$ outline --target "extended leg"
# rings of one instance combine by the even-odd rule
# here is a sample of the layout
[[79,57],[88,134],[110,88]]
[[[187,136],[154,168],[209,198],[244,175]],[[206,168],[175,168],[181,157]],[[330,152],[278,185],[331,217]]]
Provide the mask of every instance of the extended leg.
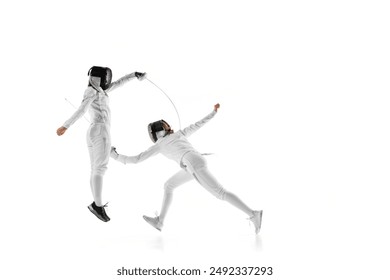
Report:
[[110,144],[109,137],[99,137],[92,140],[93,144],[90,150],[91,156],[92,177],[91,179],[92,191],[96,205],[100,207],[103,205],[102,199],[103,181],[103,177],[107,169],[108,161],[109,163],[109,158]]
[[239,197],[223,188],[212,174],[211,174],[208,169],[206,165],[205,167],[195,170],[193,175],[202,186],[218,198],[226,201],[247,214],[248,216],[252,216],[254,214],[254,210],[247,206]]
[[[109,135],[107,129],[99,125],[100,126],[92,126],[89,130],[93,130],[97,133],[92,133],[88,132],[87,137],[88,148],[90,156],[91,164],[91,171],[90,184],[94,202],[90,205],[88,207],[91,212],[101,220],[106,222],[110,220],[106,213],[104,209],[102,198],[103,182],[103,177],[107,169],[107,165],[109,160],[110,143],[109,139]],[[90,136],[94,134],[94,137]]]
[[249,207],[238,197],[234,194],[230,192],[223,189],[223,188],[214,177],[208,170],[207,167],[204,167],[195,171],[193,175],[201,185],[213,194],[218,198],[224,200],[228,202],[232,205],[244,212],[249,216],[249,218],[253,223],[255,227],[255,232],[257,235],[260,231],[262,220],[262,210],[258,211],[253,210]]

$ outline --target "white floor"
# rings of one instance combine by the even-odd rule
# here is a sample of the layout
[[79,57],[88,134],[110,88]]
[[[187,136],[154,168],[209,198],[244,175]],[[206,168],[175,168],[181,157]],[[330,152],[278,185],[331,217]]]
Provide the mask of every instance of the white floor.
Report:
[[[58,191],[65,189],[67,184],[43,181],[42,185],[21,194],[15,189],[7,191],[8,196],[3,206],[7,211],[2,232],[2,254],[7,257],[2,272],[10,279],[23,279],[29,276],[51,279],[55,275],[56,279],[83,278],[106,279],[117,277],[117,269],[128,268],[192,268],[210,272],[210,267],[227,266],[271,266],[274,270],[274,279],[328,279],[332,276],[336,279],[373,277],[377,279],[385,279],[389,228],[387,221],[389,207],[384,196],[375,197],[375,203],[369,203],[373,196],[367,196],[357,190],[354,194],[338,192],[336,197],[314,192],[302,196],[300,190],[277,193],[266,186],[259,188],[264,190],[264,199],[261,191],[253,189],[253,197],[249,187],[240,195],[240,188],[231,188],[251,205],[255,205],[258,197],[264,209],[263,226],[260,235],[256,236],[253,228],[244,215],[224,202],[218,201],[193,182],[177,190],[170,214],[163,231],[159,232],[143,221],[142,214],[152,215],[158,209],[162,192],[160,186],[139,181],[131,182],[115,182],[111,176],[117,172],[113,170],[107,180],[111,189],[105,192],[111,199],[107,210],[112,220],[108,223],[104,223],[94,217],[87,209],[88,188],[77,183],[78,178],[69,179],[74,183],[68,185],[68,190],[63,194]],[[210,159],[212,167],[216,159]],[[135,182],[140,189],[135,190]],[[373,187],[372,192],[378,191]],[[14,199],[20,203],[13,203]]]

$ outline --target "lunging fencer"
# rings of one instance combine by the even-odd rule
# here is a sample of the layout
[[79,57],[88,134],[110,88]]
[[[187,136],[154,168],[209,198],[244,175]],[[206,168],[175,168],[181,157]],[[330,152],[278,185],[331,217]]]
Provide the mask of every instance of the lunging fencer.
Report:
[[191,144],[187,139],[191,135],[215,116],[221,105],[216,104],[213,111],[201,120],[175,133],[166,121],[162,120],[149,124],[148,129],[150,137],[155,144],[145,151],[135,156],[127,156],[118,154],[115,147],[111,147],[111,157],[124,164],[131,163],[139,163],[159,153],[178,163],[182,169],[170,178],[164,185],[164,195],[161,210],[159,216],[155,217],[142,216],[146,221],[156,229],[161,231],[163,227],[165,218],[172,202],[174,189],[190,180],[194,179],[208,191],[219,199],[226,201],[247,214],[254,225],[256,235],[260,231],[262,219],[262,210],[257,211],[250,208],[234,194],[224,189],[208,169],[206,160]]
[[74,124],[77,120],[83,116],[88,109],[90,114],[91,124],[88,129],[87,134],[87,144],[89,152],[91,166],[90,185],[94,201],[87,207],[96,217],[107,223],[110,219],[106,213],[102,200],[103,178],[106,171],[109,160],[111,144],[110,129],[111,114],[109,104],[109,98],[108,93],[130,81],[135,78],[142,80],[146,77],[146,73],[134,72],[124,76],[116,81],[112,82],[112,72],[110,68],[105,67],[93,66],[88,70],[89,81],[87,89],[85,90],[83,99],[80,106],[74,113],[61,127],[57,129],[57,135],[60,136],[64,134],[70,126]]

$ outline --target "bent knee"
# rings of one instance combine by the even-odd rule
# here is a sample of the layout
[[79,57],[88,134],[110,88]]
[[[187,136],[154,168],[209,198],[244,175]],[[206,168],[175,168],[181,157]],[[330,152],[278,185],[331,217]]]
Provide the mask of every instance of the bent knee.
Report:
[[103,176],[106,172],[107,171],[107,167],[99,167],[97,168],[93,168],[92,173],[97,175],[101,175]]
[[166,181],[168,182],[165,182],[164,186],[164,190],[167,192],[173,192],[173,191],[177,186],[171,182],[170,181]]
[[221,187],[217,190],[216,190],[214,194],[216,198],[217,198],[224,201],[225,199],[226,201],[226,195],[227,191],[222,187]]

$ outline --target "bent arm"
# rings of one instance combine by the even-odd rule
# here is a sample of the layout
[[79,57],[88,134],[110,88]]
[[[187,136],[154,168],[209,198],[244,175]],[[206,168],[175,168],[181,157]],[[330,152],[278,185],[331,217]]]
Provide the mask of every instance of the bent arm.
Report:
[[119,79],[111,83],[109,87],[106,91],[107,92],[109,92],[117,88],[122,86],[126,83],[135,78],[136,78],[135,72],[132,73],[127,75],[126,75]]
[[96,97],[95,90],[94,90],[90,87],[86,89],[84,96],[84,98],[81,103],[79,107],[76,111],[63,125],[63,127],[68,128],[73,124],[80,118],[84,115],[86,111]]
[[157,144],[150,147],[150,148],[143,152],[138,155],[134,156],[128,156],[111,152],[111,157],[118,161],[123,163],[124,164],[131,163],[136,164],[145,160],[159,153],[160,151],[159,145]]
[[183,129],[182,131],[184,135],[184,136],[188,137],[198,130],[200,128],[214,117],[217,112],[214,109],[212,112],[205,117],[199,121]]

